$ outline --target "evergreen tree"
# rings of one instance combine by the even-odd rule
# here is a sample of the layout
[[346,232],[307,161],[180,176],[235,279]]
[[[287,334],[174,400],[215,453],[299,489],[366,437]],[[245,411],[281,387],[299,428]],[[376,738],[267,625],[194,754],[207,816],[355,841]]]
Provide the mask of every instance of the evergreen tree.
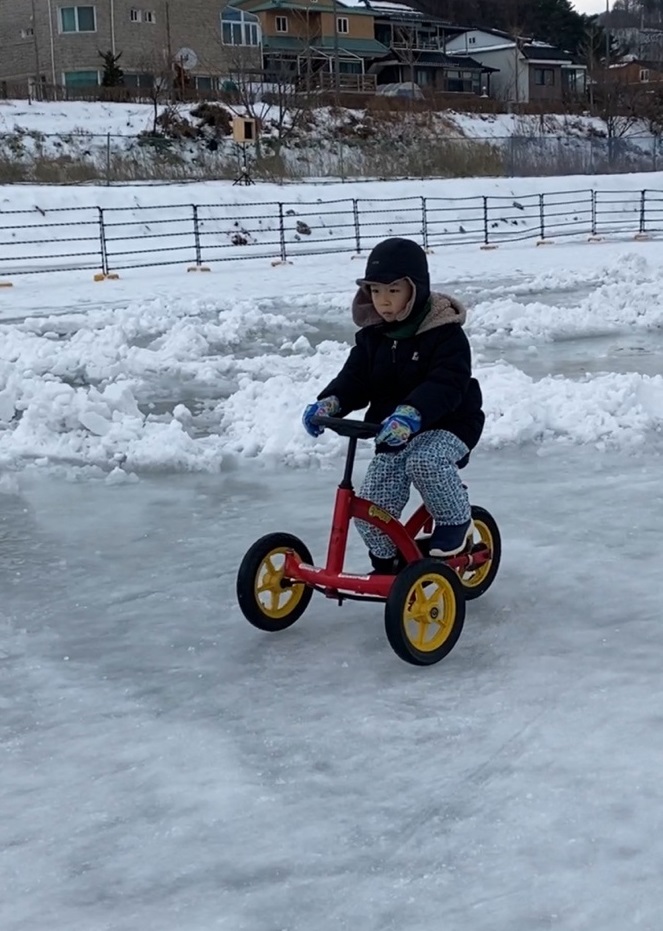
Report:
[[122,53],[116,55],[110,50],[104,53],[99,50],[99,54],[104,62],[104,69],[102,79],[102,86],[107,87],[116,87],[123,86],[124,82],[124,73],[119,64]]
[[[457,25],[493,28],[532,37],[576,54],[585,41],[587,28],[594,18],[582,15],[575,10],[570,0],[408,0],[412,6],[425,14],[446,20]],[[658,4],[663,9],[663,0],[642,0],[642,2]]]

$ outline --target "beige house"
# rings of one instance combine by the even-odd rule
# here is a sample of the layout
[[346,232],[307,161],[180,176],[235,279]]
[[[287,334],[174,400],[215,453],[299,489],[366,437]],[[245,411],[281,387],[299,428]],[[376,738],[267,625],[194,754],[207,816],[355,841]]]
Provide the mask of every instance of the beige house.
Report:
[[99,52],[121,53],[120,65],[125,73],[124,83],[128,87],[150,86],[155,76],[173,73],[179,63],[190,76],[192,86],[200,90],[215,90],[220,77],[228,73],[232,61],[240,48],[245,61],[255,60],[256,67],[260,67],[261,33],[257,17],[244,13],[240,22],[224,22],[225,0],[97,0],[75,4],[67,0],[0,0],[0,83],[9,95],[13,86],[43,84],[75,89],[93,86],[101,82],[103,63]]

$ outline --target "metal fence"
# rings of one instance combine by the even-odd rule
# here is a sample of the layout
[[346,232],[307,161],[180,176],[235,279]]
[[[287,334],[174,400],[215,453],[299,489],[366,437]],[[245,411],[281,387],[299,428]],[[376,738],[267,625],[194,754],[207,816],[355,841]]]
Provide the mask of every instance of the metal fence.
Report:
[[68,208],[0,211],[0,277],[67,270],[93,270],[108,274],[129,269],[176,265],[203,268],[218,262],[257,259],[286,262],[301,256],[337,253],[363,253],[387,235],[412,237],[427,248],[474,245],[488,247],[531,240],[653,234],[663,231],[663,190],[615,191],[578,190],[527,195],[522,197],[482,196],[459,198],[415,197],[396,199],[348,199],[309,203],[261,203]]
[[[363,139],[357,130],[351,138],[339,132],[317,142],[289,139],[279,147],[274,140],[264,139],[260,151],[249,150],[250,170],[258,180],[285,182],[305,179],[344,180],[354,179],[488,177],[590,175],[663,170],[663,140],[652,135],[632,135],[612,138],[546,134],[475,139],[445,134],[433,137],[426,128],[402,124],[386,124],[383,131]],[[233,179],[240,172],[244,152],[225,137],[196,136],[197,129],[191,126],[192,138],[174,140],[146,133],[139,135],[93,134],[80,128],[68,134],[50,135],[32,131],[0,132],[0,183],[107,184],[153,181],[187,181]]]

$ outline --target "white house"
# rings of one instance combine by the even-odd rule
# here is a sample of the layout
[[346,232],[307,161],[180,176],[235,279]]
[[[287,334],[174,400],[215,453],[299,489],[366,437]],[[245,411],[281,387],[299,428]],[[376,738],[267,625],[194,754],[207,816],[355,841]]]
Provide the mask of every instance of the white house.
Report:
[[528,103],[534,101],[561,101],[568,95],[584,95],[587,81],[587,70],[585,66],[575,63],[571,55],[548,44],[494,30],[470,29],[449,39],[446,44],[446,54],[467,54],[482,64],[498,70],[491,78],[492,95],[506,101],[516,103]]

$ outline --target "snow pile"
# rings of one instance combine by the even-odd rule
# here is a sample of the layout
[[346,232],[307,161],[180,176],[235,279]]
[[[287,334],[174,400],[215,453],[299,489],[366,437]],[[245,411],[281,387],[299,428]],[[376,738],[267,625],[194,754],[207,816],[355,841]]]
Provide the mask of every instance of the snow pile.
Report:
[[[476,373],[482,384],[487,420],[482,444],[496,448],[533,442],[558,441],[630,450],[663,425],[663,377],[612,373],[574,380],[558,376],[535,380],[511,364],[477,365]],[[289,359],[282,371],[260,382],[249,376],[242,377],[237,391],[217,409],[230,448],[238,455],[277,458],[294,466],[335,457],[343,441],[334,437],[311,441],[300,430],[299,421],[304,405],[314,399],[321,386],[335,374],[347,354],[336,347],[324,347],[318,357]]]
[[482,443],[497,447],[509,444],[552,440],[594,445],[598,448],[620,448],[631,450],[645,442],[649,434],[663,427],[663,376],[648,377],[636,373],[587,376],[577,381],[557,376],[535,380],[512,366],[503,363],[478,369],[484,393],[487,422]]
[[[328,433],[315,442],[300,427],[301,410],[344,363],[354,331],[347,310],[352,291],[317,292],[267,299],[220,297],[170,294],[117,307],[96,307],[84,312],[38,317],[0,324],[0,464],[13,470],[31,463],[101,469],[115,481],[144,470],[219,470],[247,457],[299,466],[323,463],[340,455],[345,442]],[[635,372],[563,375],[534,378],[508,358],[510,347],[536,357],[548,343],[608,334],[656,331],[662,326],[663,275],[641,257],[624,254],[617,265],[585,272],[549,270],[519,278],[510,295],[506,284],[477,285],[469,328],[477,359],[476,370],[484,390],[487,421],[483,444],[489,448],[550,441],[632,449],[660,429],[663,418],[663,378]],[[306,282],[306,271],[289,271]],[[370,454],[370,444],[362,444],[361,456]],[[248,285],[240,275],[244,295]]]
[[486,296],[479,294],[469,319],[468,331],[475,346],[483,347],[530,340],[534,342],[577,339],[635,330],[655,330],[663,327],[663,275],[640,255],[626,253],[618,264],[606,268],[602,267],[582,276],[549,273],[532,278],[526,290],[538,292],[572,292],[576,283],[578,289],[592,287],[588,294],[576,303],[545,303],[538,301],[524,303],[512,298],[499,298],[499,287]]

